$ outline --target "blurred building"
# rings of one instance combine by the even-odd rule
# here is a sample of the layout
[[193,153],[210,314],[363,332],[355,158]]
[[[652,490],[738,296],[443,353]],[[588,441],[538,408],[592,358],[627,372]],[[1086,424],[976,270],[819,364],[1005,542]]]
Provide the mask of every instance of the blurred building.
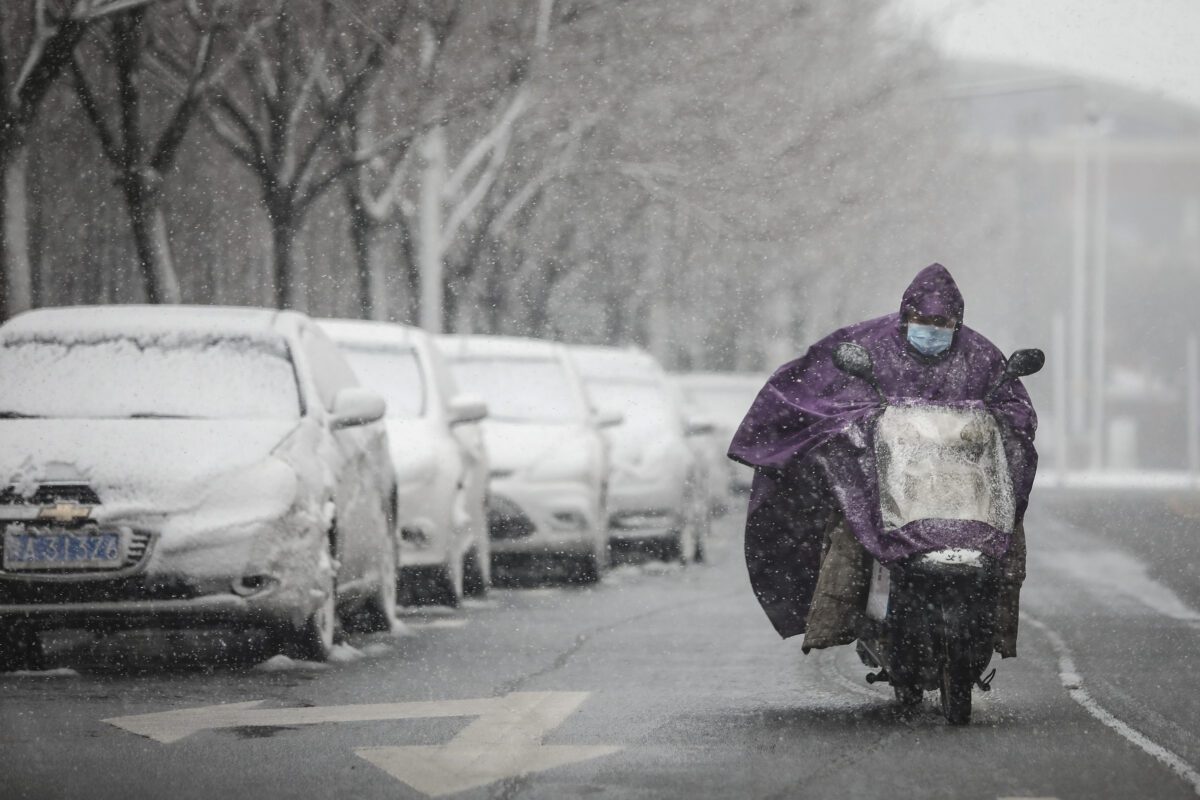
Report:
[[1030,381],[1043,421],[1039,442],[1045,467],[1174,469],[1198,467],[1195,364],[1189,369],[1189,341],[1200,329],[1200,109],[1097,81],[1006,64],[956,63],[944,92],[967,134],[969,148],[995,175],[995,196],[979,210],[994,217],[994,234],[968,276],[972,296],[989,298],[969,311],[972,324],[996,336],[1003,347],[1041,345],[1050,355],[1046,373]]

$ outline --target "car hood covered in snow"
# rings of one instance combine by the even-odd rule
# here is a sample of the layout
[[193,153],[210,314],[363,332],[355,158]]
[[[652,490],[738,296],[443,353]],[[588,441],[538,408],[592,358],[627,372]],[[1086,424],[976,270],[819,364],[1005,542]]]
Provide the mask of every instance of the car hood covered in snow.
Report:
[[297,420],[103,419],[32,419],[0,421],[0,487],[13,487],[18,495],[30,497],[41,483],[87,483],[102,501],[94,516],[104,518],[167,514],[191,510],[205,502],[213,493],[231,489],[230,482],[241,483],[265,478],[294,484],[294,476],[282,461],[270,457],[273,451],[297,426]]
[[390,455],[398,483],[402,485],[431,482],[436,476],[439,464],[439,438],[448,436],[442,428],[427,418],[405,419],[389,418],[387,422]]
[[566,423],[562,424],[522,423],[487,420],[482,427],[493,474],[498,473],[515,473],[532,467],[552,457],[565,448],[580,447],[586,432],[580,425]]

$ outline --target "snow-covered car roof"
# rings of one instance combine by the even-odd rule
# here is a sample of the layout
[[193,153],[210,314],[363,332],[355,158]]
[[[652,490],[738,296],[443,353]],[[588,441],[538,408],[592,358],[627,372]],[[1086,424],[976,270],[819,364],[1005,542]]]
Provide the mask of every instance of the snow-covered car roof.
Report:
[[319,326],[336,342],[344,344],[415,347],[429,335],[419,328],[392,323],[373,321],[338,319],[318,319]]
[[664,377],[663,369],[657,360],[647,352],[637,347],[571,346],[567,349],[577,369],[585,379],[632,380],[658,380]]
[[437,345],[445,356],[452,359],[469,357],[510,358],[544,358],[557,359],[563,356],[563,345],[553,342],[530,338],[487,335],[445,335],[437,337]]
[[199,339],[211,336],[247,338],[277,343],[288,328],[303,316],[298,313],[265,308],[205,306],[109,305],[105,306],[75,306],[37,309],[20,314],[0,327],[0,334],[8,341],[46,338],[61,342],[88,342],[116,337],[160,339],[168,334]]

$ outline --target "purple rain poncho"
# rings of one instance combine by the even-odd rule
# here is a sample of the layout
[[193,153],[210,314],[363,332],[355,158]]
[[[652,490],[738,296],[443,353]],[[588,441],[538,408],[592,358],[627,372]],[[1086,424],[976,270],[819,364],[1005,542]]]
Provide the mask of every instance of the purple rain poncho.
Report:
[[[963,320],[964,300],[949,271],[935,263],[919,272],[904,294],[900,311],[841,329],[813,345],[804,356],[779,368],[759,393],[730,444],[729,458],[756,468],[744,540],[751,586],[773,625],[784,638],[803,633],[820,566],[825,528],[833,512],[841,512],[855,537],[874,558],[885,564],[942,547],[971,546],[998,558],[1008,549],[1010,534],[982,523],[921,519],[894,530],[885,529],[881,510],[870,422],[882,411],[876,391],[865,381],[842,373],[833,363],[832,353],[839,343],[854,342],[870,351],[879,383],[890,403],[919,403],[984,408],[983,397],[1004,371],[1005,357],[988,339],[961,325],[948,352],[933,358],[924,357],[908,344],[900,325],[905,311]],[[1036,468],[1036,415],[1024,387],[1015,379],[997,391],[987,405],[999,424],[1014,490],[1017,523],[1023,519]]]

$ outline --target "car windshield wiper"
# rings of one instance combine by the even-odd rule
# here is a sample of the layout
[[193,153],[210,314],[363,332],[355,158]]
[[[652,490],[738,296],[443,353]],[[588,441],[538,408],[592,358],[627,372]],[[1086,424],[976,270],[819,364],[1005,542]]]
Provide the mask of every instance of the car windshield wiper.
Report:
[[187,415],[173,414],[153,412],[137,412],[127,415],[127,418],[136,419],[193,419],[197,418]]
[[29,414],[13,411],[0,411],[0,419],[26,419],[41,418],[39,415]]

